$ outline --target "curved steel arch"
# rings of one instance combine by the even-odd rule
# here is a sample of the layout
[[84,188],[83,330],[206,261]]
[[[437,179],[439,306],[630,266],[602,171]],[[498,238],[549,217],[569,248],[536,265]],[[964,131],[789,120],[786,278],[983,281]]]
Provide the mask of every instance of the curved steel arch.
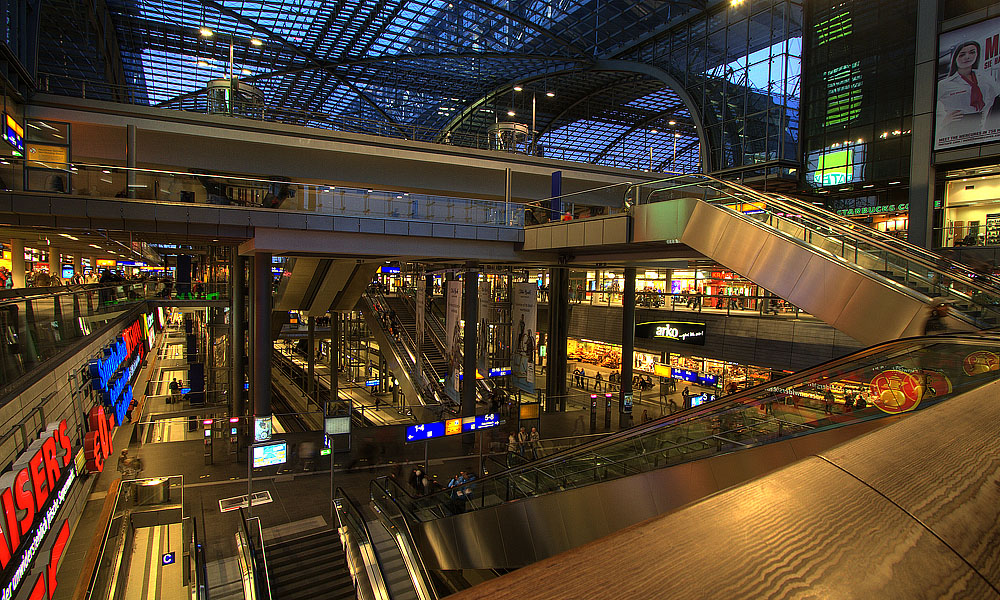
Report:
[[711,155],[707,132],[701,112],[692,97],[676,78],[666,71],[658,67],[633,61],[613,60],[597,60],[594,66],[594,70],[614,70],[641,73],[660,81],[677,94],[681,101],[686,106],[695,126],[700,145],[702,168],[704,172],[711,172],[710,159]]
[[596,96],[609,90],[624,86],[633,83],[633,80],[623,80],[610,86],[600,87],[584,95],[569,105],[550,120],[542,130],[538,134],[539,138],[549,132],[553,124],[557,123],[561,118],[571,110],[580,104]]
[[658,67],[633,61],[598,59],[588,69],[570,68],[520,77],[498,86],[459,113],[441,129],[435,140],[440,142],[446,134],[458,125],[468,116],[485,103],[508,90],[516,83],[526,83],[576,72],[599,71],[628,72],[645,75],[664,84],[675,93],[688,110],[694,124],[700,148],[700,155],[703,172],[711,172],[711,153],[707,132],[702,114],[693,98],[684,88],[676,78],[666,71]]

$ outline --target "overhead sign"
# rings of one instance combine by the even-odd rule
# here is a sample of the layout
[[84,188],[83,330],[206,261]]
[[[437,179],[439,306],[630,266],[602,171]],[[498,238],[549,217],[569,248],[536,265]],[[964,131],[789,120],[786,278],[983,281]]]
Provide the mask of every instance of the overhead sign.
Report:
[[103,259],[96,259],[97,266],[113,267],[117,264],[115,260]]
[[687,344],[704,345],[706,336],[706,324],[694,322],[662,321],[655,321],[635,324],[635,336],[647,339],[666,339]]
[[19,152],[23,153],[25,149],[24,144],[24,129],[15,120],[10,114],[5,114],[4,138]]
[[285,441],[271,443],[252,446],[252,460],[253,468],[258,468],[277,465],[285,463],[287,459],[287,445]]
[[31,587],[29,598],[49,598],[56,587],[55,573],[69,537],[68,519],[57,525],[56,517],[76,479],[76,473],[71,442],[67,432],[67,422],[50,423],[42,433],[12,464],[11,469],[0,478],[0,502],[3,512],[0,534],[0,565],[2,569],[0,598],[8,600],[17,596],[22,583],[32,573],[34,560],[42,549],[48,534],[57,527],[59,532],[51,548],[48,567],[43,569]]
[[351,418],[348,416],[344,416],[340,417],[326,417],[324,420],[324,429],[326,435],[332,435],[347,434],[351,433]]
[[504,422],[495,413],[461,418],[454,418],[439,422],[407,426],[406,435],[406,442],[417,442],[440,437],[455,435],[498,426]]
[[380,273],[387,274],[396,274],[400,273],[400,267],[396,266],[382,266],[380,269]]
[[161,565],[164,566],[175,564],[176,561],[175,556],[175,552],[169,552],[162,555],[161,560]]

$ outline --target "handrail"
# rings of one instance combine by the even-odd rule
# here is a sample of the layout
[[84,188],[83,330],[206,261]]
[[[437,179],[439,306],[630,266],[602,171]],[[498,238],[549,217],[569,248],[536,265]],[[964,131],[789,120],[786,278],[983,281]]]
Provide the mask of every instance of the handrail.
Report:
[[[407,362],[411,376],[415,376],[415,387],[422,392],[426,393],[420,373],[416,373],[416,361],[411,359],[416,353],[417,344],[402,325],[397,315],[395,317],[396,325],[400,335],[399,343],[403,346],[403,350],[407,353],[405,357]],[[374,295],[376,300],[384,307],[388,310],[388,303],[383,292],[370,285],[365,295],[370,294]],[[433,381],[435,384],[440,380],[441,376],[427,359],[424,353],[422,363],[424,368],[428,369],[434,377]],[[371,306],[375,309],[375,305],[368,301]],[[394,341],[390,336],[390,342]]]
[[[263,545],[263,537],[259,517],[246,518],[245,508],[240,507],[240,525],[241,529],[238,533],[242,534],[246,542],[250,560],[250,574],[252,581],[255,599],[266,600],[271,600],[271,591]],[[256,519],[256,523],[259,545],[259,551],[248,526],[248,520]]]
[[387,499],[399,513],[403,527],[400,531],[400,535],[412,550],[412,554],[416,556],[419,572],[414,580],[415,587],[420,593],[421,587],[427,594],[422,598],[429,598],[435,600],[439,598],[436,590],[431,582],[429,572],[415,543],[413,534],[408,521],[402,508],[385,487],[379,483],[379,479],[388,479],[384,477],[370,480],[370,497],[376,511],[381,517],[385,509],[380,504],[372,488],[376,488],[382,492],[382,498]]
[[[529,463],[478,479],[476,483],[483,486],[502,477],[509,477],[563,462],[576,454],[599,451],[603,448],[643,437],[655,431],[698,420],[714,415],[728,412],[735,408],[757,405],[760,401],[759,395],[774,388],[774,383],[768,382],[724,397],[717,401],[682,411],[611,435],[606,438],[561,451]],[[990,333],[951,333],[933,336],[918,336],[885,342],[846,356],[836,358],[784,378],[779,381],[782,388],[788,388],[816,379],[823,379],[824,372],[880,354],[896,350],[902,350],[917,344],[930,345],[951,342],[958,342],[976,346],[995,347],[997,335]],[[418,500],[393,480],[392,485],[410,502]],[[401,505],[416,521],[420,519]]]
[[367,523],[359,508],[351,498],[342,488],[338,486],[335,495],[335,499],[341,501],[337,505],[337,513],[342,527],[350,527],[340,518],[342,511],[351,520],[356,521],[357,533],[363,536],[362,541],[369,550],[368,554],[363,556],[368,577],[373,593],[377,600],[390,600],[384,576],[384,568],[375,550]]

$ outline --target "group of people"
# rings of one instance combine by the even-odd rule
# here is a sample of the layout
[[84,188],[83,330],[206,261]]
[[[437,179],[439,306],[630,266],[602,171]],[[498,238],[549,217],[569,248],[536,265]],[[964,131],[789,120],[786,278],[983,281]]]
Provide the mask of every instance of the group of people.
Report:
[[[848,393],[844,397],[843,413],[848,414],[856,410],[864,410],[867,406],[867,402],[862,394]],[[824,414],[835,414],[835,409],[836,399],[831,390],[824,391]]]
[[540,436],[537,428],[532,427],[530,433],[526,431],[525,427],[521,427],[516,435],[512,433],[508,436],[507,453],[514,453],[524,457],[537,458],[541,447],[540,440]]
[[[616,391],[621,384],[621,375],[616,369],[609,374],[606,386],[603,373],[597,370],[593,378],[593,391]],[[634,390],[648,391],[653,389],[654,385],[651,376],[634,375],[632,378],[632,386]],[[585,390],[590,388],[590,377],[582,367],[578,367],[572,371],[574,378],[574,385]]]

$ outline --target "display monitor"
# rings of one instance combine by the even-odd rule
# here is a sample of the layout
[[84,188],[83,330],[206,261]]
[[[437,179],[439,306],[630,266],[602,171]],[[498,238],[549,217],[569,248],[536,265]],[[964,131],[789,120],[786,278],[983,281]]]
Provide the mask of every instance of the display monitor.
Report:
[[24,130],[14,119],[11,115],[5,113],[4,126],[4,137],[18,152],[23,154],[25,148],[24,143]]
[[63,265],[61,269],[61,277],[64,279],[69,279],[74,277],[74,267],[71,265]]
[[257,468],[282,464],[286,462],[287,458],[287,445],[285,441],[277,442],[252,446],[253,467]]

